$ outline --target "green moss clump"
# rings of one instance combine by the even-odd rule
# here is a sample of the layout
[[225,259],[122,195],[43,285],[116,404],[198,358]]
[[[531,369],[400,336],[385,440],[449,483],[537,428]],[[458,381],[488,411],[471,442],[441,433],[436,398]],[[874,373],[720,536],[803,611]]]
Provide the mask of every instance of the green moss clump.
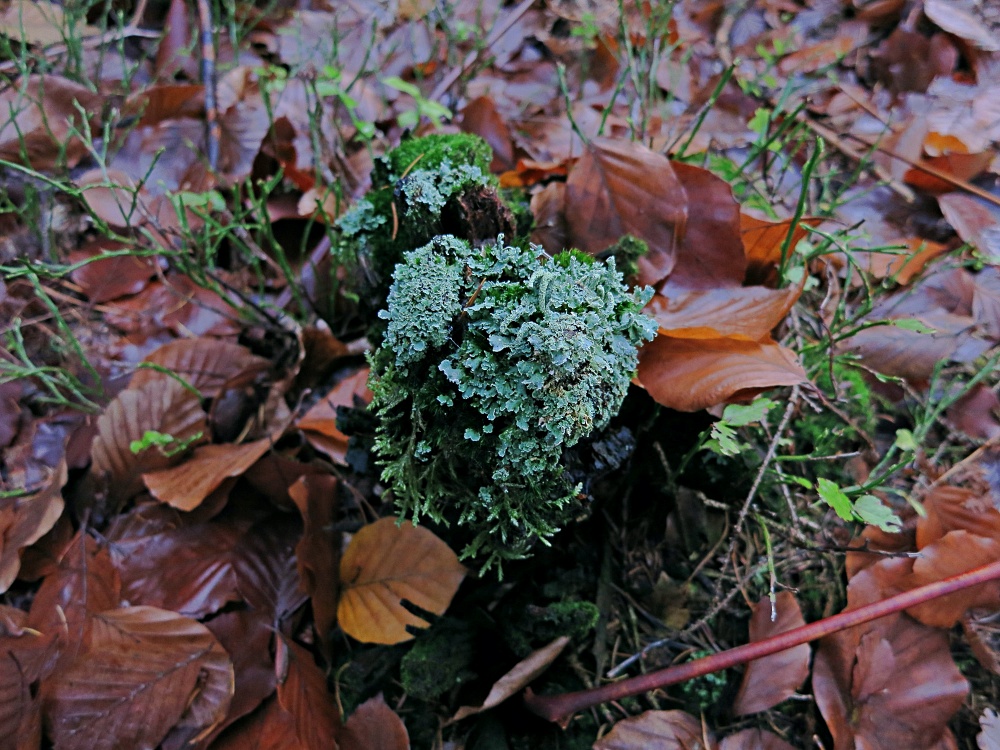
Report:
[[408,694],[425,701],[433,701],[448,691],[477,677],[469,667],[473,657],[473,639],[471,629],[459,621],[445,619],[436,623],[433,627],[419,635],[413,647],[401,661],[401,678],[403,686]]
[[504,637],[512,651],[520,658],[524,658],[536,649],[560,636],[567,636],[571,638],[580,638],[592,631],[596,624],[600,614],[599,608],[590,601],[569,601],[553,603],[543,607],[530,605],[514,618],[510,625],[504,632]]
[[375,449],[401,515],[417,520],[424,516],[445,524],[455,521],[472,535],[462,557],[484,556],[484,569],[507,560],[525,557],[534,542],[551,537],[573,515],[579,489],[568,481],[561,459],[563,451],[604,426],[617,413],[637,363],[637,346],[655,335],[656,323],[640,313],[653,290],[627,291],[612,259],[607,265],[566,252],[545,263],[541,249],[509,247],[500,240],[477,249],[453,236],[438,236],[425,246],[405,254],[388,296],[388,308],[379,314],[388,323],[383,343],[372,357],[372,407],[380,420]]
[[357,295],[373,310],[383,306],[393,270],[405,251],[424,245],[437,235],[452,234],[474,242],[515,231],[514,216],[498,194],[496,182],[488,170],[493,155],[487,143],[477,136],[466,134],[437,134],[406,141],[374,162],[371,191],[338,219],[336,224],[341,236],[340,261],[352,266],[360,260],[367,274],[367,288],[358,290]]

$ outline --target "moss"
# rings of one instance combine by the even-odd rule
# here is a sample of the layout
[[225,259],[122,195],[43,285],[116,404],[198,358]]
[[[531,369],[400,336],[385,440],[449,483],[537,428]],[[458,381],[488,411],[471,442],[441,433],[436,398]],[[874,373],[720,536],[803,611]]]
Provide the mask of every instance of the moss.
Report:
[[561,636],[566,636],[574,639],[583,637],[593,630],[601,613],[595,604],[585,601],[562,601],[543,606],[530,605],[513,618],[504,634],[508,645],[519,658],[524,658],[537,648]]
[[473,639],[471,628],[460,621],[452,619],[443,619],[419,635],[411,650],[401,661],[401,678],[403,686],[408,694],[425,701],[433,701],[450,690],[476,677],[475,673],[469,668],[473,658]]
[[540,248],[522,249],[496,241],[477,250],[455,237],[438,236],[425,246],[404,255],[381,316],[387,323],[383,344],[372,358],[372,408],[381,420],[375,448],[384,467],[383,475],[403,516],[417,521],[424,515],[439,523],[456,523],[473,534],[462,557],[483,556],[485,569],[504,560],[523,558],[537,540],[549,538],[576,513],[579,488],[568,480],[562,462],[563,451],[606,425],[617,412],[636,366],[638,345],[655,334],[656,324],[640,312],[653,290],[627,292],[612,260],[607,265],[567,252],[556,262],[544,262]]
[[489,175],[492,152],[488,144],[481,138],[474,135],[461,133],[457,134],[435,134],[408,140],[375,161],[372,178],[374,189],[386,186],[393,185],[405,175],[416,170],[436,171],[446,162],[455,167],[463,165],[476,168],[485,175]]

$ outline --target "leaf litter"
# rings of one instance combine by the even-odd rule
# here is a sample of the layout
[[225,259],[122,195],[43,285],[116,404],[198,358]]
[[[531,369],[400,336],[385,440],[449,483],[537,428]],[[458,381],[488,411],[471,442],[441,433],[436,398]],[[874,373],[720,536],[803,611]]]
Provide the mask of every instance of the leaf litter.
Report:
[[[307,748],[557,746],[569,736],[596,747],[810,747],[994,747],[996,738],[999,591],[991,583],[822,639],[812,654],[805,645],[728,674],[577,717],[566,731],[525,725],[515,696],[529,683],[550,693],[596,686],[612,668],[650,670],[680,657],[752,640],[994,561],[1000,553],[995,443],[1000,426],[995,367],[1000,337],[996,81],[1000,20],[988,3],[746,3],[737,10],[698,0],[671,5],[555,2],[361,3],[240,8],[217,27],[217,69],[204,79],[192,54],[200,23],[183,3],[107,10],[16,0],[0,13],[4,90],[0,92],[0,321],[0,697],[0,732],[21,747]],[[534,561],[510,566],[503,581],[470,578],[454,552],[465,543],[454,527],[398,524],[371,453],[365,305],[339,242],[340,218],[367,193],[376,159],[411,133],[438,130],[482,135],[519,229],[553,254],[567,247],[618,260],[636,285],[651,285],[658,337],[646,345],[619,421],[573,459],[588,506]],[[714,453],[706,427],[729,406],[767,393],[782,407],[728,429],[740,439]],[[660,579],[678,581],[689,618],[666,625],[654,600]],[[434,699],[399,677],[405,655],[428,670]],[[647,247],[630,262],[618,243],[627,234]]]

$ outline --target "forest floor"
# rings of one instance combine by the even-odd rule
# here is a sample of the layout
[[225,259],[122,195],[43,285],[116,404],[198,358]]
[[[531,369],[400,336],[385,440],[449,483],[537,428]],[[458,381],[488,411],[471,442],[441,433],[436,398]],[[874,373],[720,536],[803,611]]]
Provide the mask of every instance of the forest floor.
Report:
[[[1000,585],[986,585],[736,668],[578,712],[563,728],[529,713],[521,696],[582,690],[722,651],[1000,559],[1000,10],[986,0],[680,0],[674,3],[591,0],[341,0],[257,3],[8,0],[0,15],[0,748],[467,748],[927,748],[1000,749]],[[366,408],[377,301],[367,297],[370,257],[354,239],[362,202],[394,191],[370,237],[391,245],[407,231],[402,185],[424,153],[386,182],[386,154],[413,136],[473,133],[492,148],[491,176],[475,201],[446,196],[436,231],[535,243],[551,255],[571,247],[600,258],[628,234],[645,246],[627,281],[656,291],[645,311],[658,323],[616,418],[563,460],[580,484],[578,516],[525,558],[483,571],[459,525],[401,523],[373,449],[376,422]]]

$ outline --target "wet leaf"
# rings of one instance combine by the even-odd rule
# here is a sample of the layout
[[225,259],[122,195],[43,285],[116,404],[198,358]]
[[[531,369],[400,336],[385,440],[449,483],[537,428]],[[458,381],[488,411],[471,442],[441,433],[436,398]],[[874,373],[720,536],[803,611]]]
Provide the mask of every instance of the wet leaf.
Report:
[[177,463],[182,455],[170,457],[153,445],[135,454],[131,448],[133,442],[142,440],[146,432],[151,431],[170,436],[180,443],[194,439],[200,434],[207,437],[206,416],[197,397],[175,380],[148,383],[140,388],[124,390],[110,403],[97,422],[97,433],[92,446],[93,463],[91,472],[107,484],[109,499],[114,504],[123,503],[143,489],[142,474]]
[[700,722],[694,717],[682,711],[672,710],[670,711],[647,711],[639,715],[617,722],[610,732],[594,744],[594,750],[643,750],[654,747],[663,750],[715,750],[716,744],[711,735],[707,738]]
[[392,644],[409,640],[414,637],[406,628],[425,628],[429,624],[406,609],[400,604],[404,599],[422,609],[439,615],[445,612],[467,571],[450,548],[428,529],[405,522],[398,526],[393,516],[365,526],[354,535],[340,562],[340,577],[342,590],[338,611],[339,624],[346,633],[362,642]]
[[337,506],[337,479],[330,475],[302,476],[289,490],[290,495],[301,513],[303,521],[303,535],[296,548],[296,558],[303,589],[311,598],[316,631],[321,643],[328,644],[328,636],[336,621],[339,589],[340,533],[333,528]]
[[165,344],[143,359],[143,363],[161,368],[141,367],[134,373],[128,388],[139,388],[150,382],[166,380],[172,377],[160,370],[165,369],[177,375],[207,398],[216,398],[226,382],[244,371],[256,371],[269,365],[264,358],[254,355],[245,347],[227,341],[203,337],[181,339]]
[[453,723],[499,705],[511,697],[519,693],[547,669],[563,651],[569,642],[569,637],[560,636],[544,647],[535,651],[516,665],[495,683],[486,698],[480,706],[462,706],[448,723]]
[[743,341],[730,338],[696,340],[678,339],[661,335],[641,349],[638,378],[657,402],[680,411],[696,411],[723,403],[748,400],[763,391],[774,387],[796,385],[807,381],[805,372],[790,351],[772,342],[763,343]]
[[277,698],[280,706],[292,717],[295,735],[305,750],[327,750],[337,747],[336,737],[340,726],[340,715],[327,686],[326,676],[316,665],[310,652],[280,635],[276,641],[276,664],[285,672],[278,676]]
[[[755,713],[773,707],[793,694],[804,682],[809,672],[810,648],[805,644],[750,662],[747,666],[733,709],[736,715]],[[806,624],[792,592],[784,591],[778,593],[776,602],[777,620],[771,621],[772,607],[769,598],[763,597],[754,608],[749,627],[749,642],[756,642]]]
[[83,132],[85,126],[83,113],[99,112],[103,97],[80,85],[67,79],[52,75],[28,75],[0,92],[0,158],[22,164],[41,170],[51,169],[64,158],[67,166],[74,167],[87,152],[86,146],[76,133]]
[[[896,614],[821,639],[814,662],[812,684],[816,701],[833,737],[835,750],[850,750],[860,745],[876,750],[893,750],[897,748],[932,748],[947,731],[947,722],[962,704],[969,687],[951,658],[947,632],[920,624],[903,614]],[[885,589],[881,581],[894,570],[907,570],[908,560],[885,560],[855,574],[848,587],[848,609],[882,599],[894,592]]]
[[0,499],[0,592],[6,591],[15,580],[19,571],[22,550],[38,540],[53,527],[62,513],[64,506],[61,491],[67,479],[67,464],[62,460],[41,488],[23,496]]
[[189,459],[173,467],[143,474],[142,479],[152,495],[162,502],[183,511],[190,511],[196,508],[228,478],[240,476],[272,447],[273,441],[270,437],[240,445],[225,444],[200,446]]
[[107,611],[94,616],[91,647],[66,671],[47,679],[44,688],[47,725],[56,749],[108,750],[124,747],[155,747],[179,721],[193,730],[208,729],[224,717],[233,689],[233,671],[227,655],[205,626],[180,615],[151,607],[137,606]]
[[[912,574],[907,581],[907,587],[912,588],[941,580],[989,563],[1000,558],[1000,539],[989,539],[977,536],[963,529],[949,532],[933,543],[922,548],[920,557],[914,559]],[[968,610],[976,608],[1000,609],[1000,581],[977,586],[910,608],[907,612],[921,622],[932,627],[950,628],[963,617]]]
[[349,717],[338,737],[339,750],[409,750],[410,745],[407,730],[399,716],[388,707],[381,693],[361,704]]
[[660,331],[673,338],[708,339],[729,337],[747,341],[759,341],[769,336],[771,331],[783,320],[798,298],[800,291],[796,288],[774,290],[759,286],[686,291],[673,294],[656,294],[643,311],[655,318],[660,326]]
[[590,143],[568,177],[566,184],[565,220],[568,232],[567,245],[591,254],[599,253],[614,244],[627,233],[646,241],[650,252],[639,260],[639,284],[655,284],[669,274],[674,266],[678,243],[684,232],[687,209],[687,197],[670,161],[664,156],[636,143],[600,138]]
[[719,745],[719,750],[795,750],[794,747],[773,733],[759,729],[746,729],[724,738]]

